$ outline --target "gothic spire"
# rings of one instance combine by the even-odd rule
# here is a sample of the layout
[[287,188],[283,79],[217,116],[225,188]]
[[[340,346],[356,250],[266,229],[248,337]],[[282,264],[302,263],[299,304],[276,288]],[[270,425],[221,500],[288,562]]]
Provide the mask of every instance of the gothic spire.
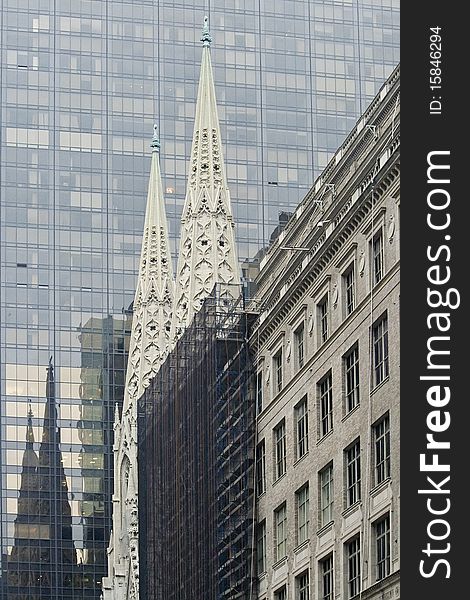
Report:
[[174,282],[159,160],[160,143],[155,125],[151,144],[152,152],[144,229],[137,284],[133,308],[133,317],[122,416],[119,422],[119,410],[115,411],[113,526],[108,553],[108,576],[103,579],[103,596],[105,600],[112,599],[138,600],[139,595],[138,554],[138,533],[137,510],[138,503],[137,460],[137,402],[164,360],[170,349],[170,334],[174,295]]
[[160,143],[155,125],[151,144],[152,152],[145,221],[137,285],[133,308],[134,312],[127,370],[124,406],[124,412],[140,397],[169,351],[170,329],[174,295],[174,282],[169,240],[162,185],[159,159]]
[[186,196],[181,222],[181,237],[176,282],[175,310],[172,326],[172,341],[176,340],[184,329],[191,323],[194,313],[198,311],[203,301],[211,292],[215,283],[240,284],[239,270],[234,235],[234,225],[222,151],[221,138],[210,52],[211,37],[206,16],[201,40],[203,44],[202,58],[188,180]]

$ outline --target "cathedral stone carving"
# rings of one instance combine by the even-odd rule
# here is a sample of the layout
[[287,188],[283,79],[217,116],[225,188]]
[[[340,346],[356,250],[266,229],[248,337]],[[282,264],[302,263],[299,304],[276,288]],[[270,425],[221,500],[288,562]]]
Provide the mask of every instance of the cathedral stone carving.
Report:
[[210,52],[211,40],[206,19],[202,36],[203,52],[198,92],[195,121],[186,198],[181,221],[180,251],[176,276],[175,310],[172,325],[172,341],[176,340],[191,322],[194,314],[199,310],[204,300],[211,292],[216,282],[224,284],[234,284],[240,282],[230,198],[226,177],[222,151],[220,130]]
[[114,430],[115,434],[114,457],[115,489],[113,499],[113,529],[108,552],[108,577],[103,579],[103,600],[138,600],[139,594],[138,517],[137,444],[137,402],[164,360],[170,348],[170,330],[174,291],[174,284],[159,162],[159,142],[155,131],[152,143],[152,159],[143,238],[137,285],[134,302],[134,312],[130,343],[122,417],[116,409]]

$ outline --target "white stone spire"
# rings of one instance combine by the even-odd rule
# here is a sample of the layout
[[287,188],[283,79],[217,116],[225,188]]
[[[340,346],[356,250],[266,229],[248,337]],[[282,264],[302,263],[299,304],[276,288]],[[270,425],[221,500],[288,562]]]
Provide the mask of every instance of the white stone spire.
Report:
[[182,215],[180,246],[176,279],[175,311],[172,326],[172,340],[175,341],[186,327],[191,323],[194,313],[198,311],[203,301],[211,292],[215,283],[239,284],[240,280],[229,191],[228,189],[222,152],[220,129],[211,61],[210,49],[211,39],[206,16],[202,37],[203,49],[188,181],[185,203]]
[[120,420],[118,410],[115,415],[113,525],[108,554],[108,577],[103,579],[103,600],[139,600],[138,516],[137,417],[137,402],[165,359],[170,349],[170,333],[175,287],[172,270],[171,258],[159,161],[160,145],[155,128],[151,145],[152,151],[151,168],[142,245],[137,285],[133,308],[133,318],[122,415]]

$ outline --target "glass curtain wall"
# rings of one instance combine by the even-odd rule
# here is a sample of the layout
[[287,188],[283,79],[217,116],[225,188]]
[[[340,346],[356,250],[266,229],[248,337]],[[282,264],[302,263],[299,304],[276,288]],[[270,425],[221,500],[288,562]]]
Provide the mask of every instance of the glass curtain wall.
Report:
[[[175,252],[184,197],[201,53],[199,38],[204,14],[210,15],[216,85],[240,259],[251,259],[266,245],[282,214],[291,213],[399,59],[399,0],[205,0],[0,0],[0,140],[1,378],[0,429],[2,590],[6,598],[38,598],[43,574],[53,573],[52,560],[45,558],[39,571],[36,562],[43,546],[66,547],[73,566],[66,578],[52,578],[47,598],[98,598],[105,567],[110,521],[112,478],[112,425],[115,403],[122,401],[126,351],[144,216],[153,122],[160,126],[162,170],[172,244]],[[59,462],[51,459],[49,470],[62,466],[71,519],[65,534],[32,521],[29,499],[48,502],[50,515],[60,503],[41,492],[37,471],[46,418],[47,399],[46,380],[50,363],[54,369]],[[22,547],[35,548],[25,559],[27,577],[18,579],[10,558],[18,555],[19,538]]]

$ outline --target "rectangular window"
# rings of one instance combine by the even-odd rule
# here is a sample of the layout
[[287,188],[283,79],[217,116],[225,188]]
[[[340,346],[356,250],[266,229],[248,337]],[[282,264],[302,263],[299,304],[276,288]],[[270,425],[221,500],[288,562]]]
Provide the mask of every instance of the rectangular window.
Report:
[[285,586],[283,586],[283,587],[275,591],[274,596],[274,600],[287,600],[287,591]]
[[329,333],[328,316],[328,295],[318,304],[318,311],[320,330],[320,339],[323,344],[328,338]]
[[376,485],[380,484],[381,482],[390,477],[390,454],[391,450],[390,445],[390,427],[389,416],[387,413],[374,427],[375,464],[375,481]]
[[388,321],[386,313],[372,326],[372,350],[373,372],[372,374],[374,387],[380,384],[389,374],[388,338]]
[[299,459],[307,453],[308,449],[308,418],[307,399],[305,396],[295,408],[296,443],[297,441],[296,448],[296,458]]
[[355,307],[355,274],[354,263],[350,265],[350,266],[343,276],[344,290],[345,308],[345,312],[346,316],[350,315],[353,311]]
[[322,437],[332,430],[333,425],[332,398],[332,377],[331,372],[319,383],[320,416],[320,436]]
[[299,490],[296,494],[297,529],[297,542],[299,545],[306,541],[309,537],[309,487],[308,484]]
[[256,381],[256,402],[257,414],[261,413],[263,409],[263,378],[262,371],[257,372]]
[[346,412],[348,413],[359,404],[360,395],[359,388],[359,352],[358,347],[356,344],[355,347],[346,354],[344,358],[345,387],[346,393]]
[[296,367],[299,369],[303,367],[304,363],[304,336],[305,332],[304,323],[302,323],[296,330],[294,334],[295,352]]
[[375,525],[376,551],[376,581],[386,578],[390,573],[390,518],[388,514],[386,517],[378,521]]
[[333,465],[331,464],[320,472],[320,527],[324,526],[333,520]]
[[320,564],[321,583],[320,596],[321,600],[333,600],[333,557],[334,556],[330,555],[321,561]]
[[257,574],[260,575],[266,571],[266,522],[265,520],[258,524],[257,531]]
[[360,443],[359,440],[345,451],[345,458],[347,491],[346,506],[348,507],[361,499],[361,476],[360,453]]
[[296,592],[296,597],[295,595],[296,600],[309,600],[309,574],[307,570],[296,578],[296,586],[295,584]]
[[280,478],[286,471],[286,434],[285,421],[283,420],[274,430],[275,461],[275,475],[276,479]]
[[257,495],[263,494],[266,490],[266,480],[265,457],[265,441],[264,439],[257,445],[256,452],[256,487]]
[[382,279],[384,273],[383,246],[383,242],[382,229],[376,233],[372,241],[372,280],[374,286]]
[[275,393],[280,392],[283,386],[283,364],[282,349],[275,354],[274,359],[274,363],[273,367],[275,380]]
[[275,556],[277,561],[286,556],[287,552],[287,517],[286,504],[284,504],[274,512],[275,531]]
[[361,583],[360,546],[360,541],[359,536],[346,543],[347,573],[348,600],[359,594],[361,590]]

